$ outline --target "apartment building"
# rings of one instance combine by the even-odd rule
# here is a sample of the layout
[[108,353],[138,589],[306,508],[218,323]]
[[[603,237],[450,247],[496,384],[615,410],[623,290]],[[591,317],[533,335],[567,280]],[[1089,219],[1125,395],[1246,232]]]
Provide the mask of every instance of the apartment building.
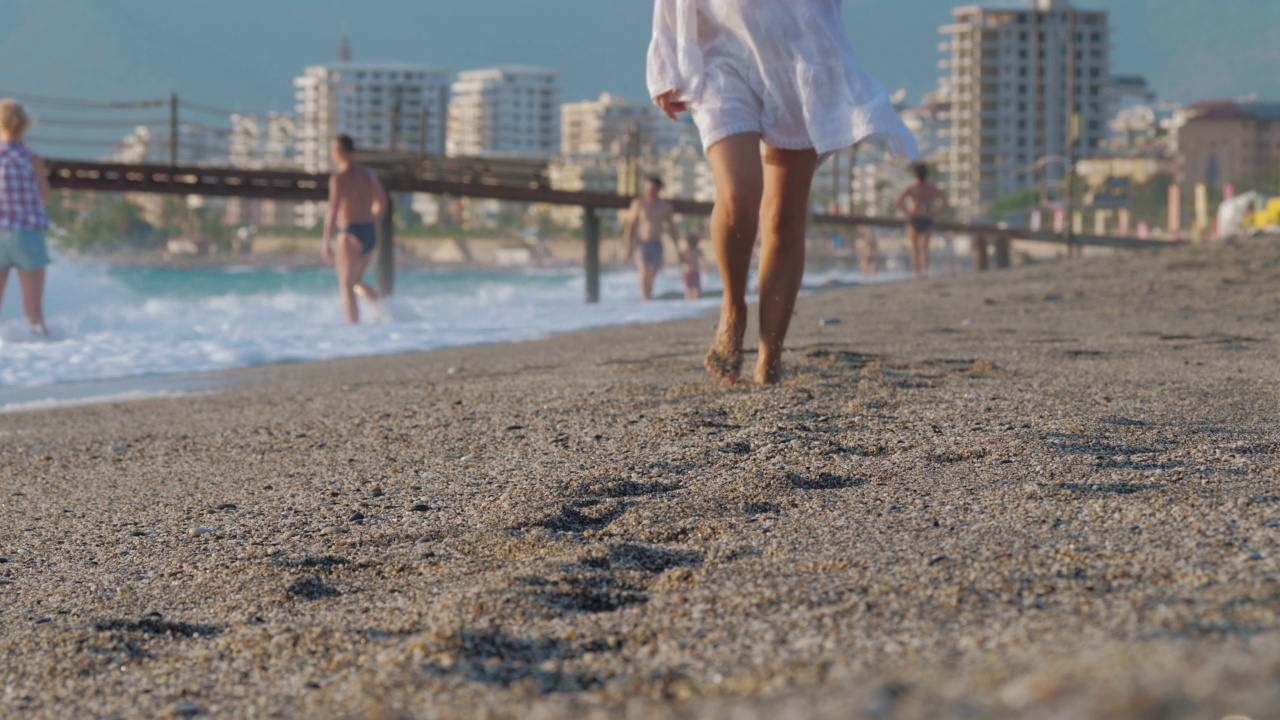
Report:
[[297,118],[291,114],[269,113],[264,115],[250,115],[232,114],[231,119],[231,132],[228,138],[228,162],[233,167],[260,169],[278,169],[295,167],[298,129]]
[[299,165],[308,172],[324,172],[330,169],[330,142],[335,133],[351,134],[360,150],[395,150],[438,155],[444,151],[446,114],[449,86],[447,71],[426,66],[395,62],[358,62],[347,60],[308,67],[294,82],[296,93],[297,139],[296,152]]
[[680,136],[680,127],[668,119],[651,103],[632,103],[619,96],[604,93],[597,99],[561,105],[561,135],[560,152],[564,155],[625,155],[630,151],[643,155],[660,155],[677,146]]
[[1177,112],[1174,121],[1173,142],[1178,184],[1186,194],[1199,183],[1217,189],[1228,183],[1242,191],[1256,189],[1280,172],[1280,103],[1220,101],[1194,105]]
[[554,70],[521,66],[504,66],[463,72],[452,86],[453,97],[448,108],[447,154],[451,156],[538,159],[548,159],[560,152],[561,122],[560,118],[561,88],[558,75]]
[[[252,169],[293,169],[298,166],[296,154],[298,122],[293,114],[270,113],[262,115],[233,114],[230,119],[232,128],[228,139],[228,163],[233,167]],[[300,203],[289,201],[227,198],[223,221],[230,225],[264,228],[292,225],[297,219]]]
[[173,146],[170,141],[170,134],[167,128],[163,129],[140,126],[121,140],[112,159],[116,162],[131,164],[167,164],[175,159],[179,165],[222,165],[227,162],[228,140],[224,132],[206,126],[183,123],[179,126],[176,147],[176,158],[172,157]]
[[1068,0],[1036,0],[1030,8],[964,6],[953,9],[953,22],[940,30],[950,38],[940,47],[951,55],[942,65],[950,68],[952,100],[949,194],[963,217],[976,219],[995,199],[1038,185],[1056,196],[1071,160],[1091,155],[1107,138],[1107,89],[1110,76],[1110,36],[1108,12],[1075,9]]

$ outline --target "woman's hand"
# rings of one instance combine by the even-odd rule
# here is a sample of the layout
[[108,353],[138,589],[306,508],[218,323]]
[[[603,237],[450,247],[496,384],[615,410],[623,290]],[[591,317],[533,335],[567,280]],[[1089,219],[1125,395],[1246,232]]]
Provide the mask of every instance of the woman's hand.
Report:
[[678,114],[688,111],[688,103],[677,100],[682,90],[678,88],[667,91],[654,99],[655,104],[662,110],[667,117],[674,121],[678,120]]

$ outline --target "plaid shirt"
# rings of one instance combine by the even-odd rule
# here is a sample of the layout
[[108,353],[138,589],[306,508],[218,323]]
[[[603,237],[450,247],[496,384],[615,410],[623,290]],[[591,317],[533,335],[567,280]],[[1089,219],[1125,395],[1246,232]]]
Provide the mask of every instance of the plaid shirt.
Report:
[[0,228],[11,229],[44,230],[49,226],[48,216],[40,196],[39,183],[33,168],[34,154],[23,143],[0,143]]

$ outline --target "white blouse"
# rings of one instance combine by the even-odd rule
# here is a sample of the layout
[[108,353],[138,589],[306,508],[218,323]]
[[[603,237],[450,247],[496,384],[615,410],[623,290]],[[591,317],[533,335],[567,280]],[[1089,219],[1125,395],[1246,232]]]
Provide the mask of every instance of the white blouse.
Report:
[[841,17],[842,0],[655,0],[653,34],[648,55],[647,80],[651,98],[679,89],[681,99],[697,106],[707,88],[708,71],[723,63],[739,73],[751,73],[764,89],[763,103],[801,103],[803,116],[811,142],[822,154],[875,137],[895,154],[912,157],[918,155],[916,140],[902,122],[881,85],[859,67]]

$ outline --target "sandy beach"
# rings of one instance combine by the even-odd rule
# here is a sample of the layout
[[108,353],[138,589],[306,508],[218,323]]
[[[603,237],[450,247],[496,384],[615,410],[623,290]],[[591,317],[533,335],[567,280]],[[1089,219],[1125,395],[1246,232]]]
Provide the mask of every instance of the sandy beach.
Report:
[[1280,370],[1280,242],[1252,240],[910,284],[830,291],[801,300],[782,388],[718,387],[700,369],[715,319],[589,331],[531,343],[238,371],[227,388],[181,398],[0,415],[0,717],[12,718],[940,718],[1280,718]]

